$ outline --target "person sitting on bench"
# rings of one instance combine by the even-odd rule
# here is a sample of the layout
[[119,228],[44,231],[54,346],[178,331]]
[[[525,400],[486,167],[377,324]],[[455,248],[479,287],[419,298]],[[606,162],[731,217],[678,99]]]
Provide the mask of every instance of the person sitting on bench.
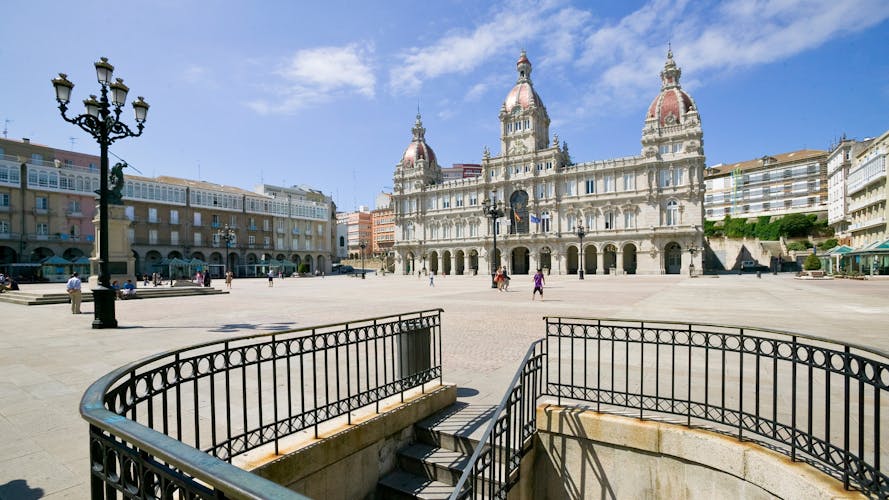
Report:
[[129,278],[122,288],[122,298],[124,299],[135,298],[136,294],[136,286]]

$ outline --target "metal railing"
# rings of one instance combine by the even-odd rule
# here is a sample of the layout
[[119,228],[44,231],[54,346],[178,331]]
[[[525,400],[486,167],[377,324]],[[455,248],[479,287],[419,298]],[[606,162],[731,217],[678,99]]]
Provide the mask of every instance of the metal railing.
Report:
[[302,431],[313,431],[317,438],[320,424],[342,417],[350,424],[353,410],[379,411],[381,401],[399,396],[403,402],[406,390],[425,387],[426,383],[441,379],[441,309],[437,309],[244,337],[202,344],[157,355],[114,370],[97,381],[86,391],[81,402],[81,415],[90,423],[91,498],[303,498],[293,492],[232,465],[233,458],[261,447],[270,455],[279,453],[279,440]]
[[[451,498],[505,498],[510,488],[518,482],[519,459],[530,446],[528,440],[536,429],[536,413],[521,410],[517,421],[515,408],[535,407],[539,398],[594,403],[596,411],[626,414],[628,408],[640,419],[681,417],[682,423],[736,436],[740,440],[756,442],[786,455],[795,461],[804,461],[841,480],[847,489],[856,488],[872,498],[889,498],[889,478],[886,467],[889,451],[880,445],[889,428],[889,354],[877,349],[789,332],[708,324],[546,317],[546,337],[532,345]],[[539,380],[545,381],[542,390],[535,390]],[[508,449],[505,455],[492,450]]]
[[530,449],[531,439],[536,432],[536,404],[545,387],[546,345],[542,339],[533,343],[526,353],[501,402],[494,412],[491,421],[476,447],[455,487],[452,499],[477,498],[506,498],[507,493],[518,481],[518,471],[522,458]]

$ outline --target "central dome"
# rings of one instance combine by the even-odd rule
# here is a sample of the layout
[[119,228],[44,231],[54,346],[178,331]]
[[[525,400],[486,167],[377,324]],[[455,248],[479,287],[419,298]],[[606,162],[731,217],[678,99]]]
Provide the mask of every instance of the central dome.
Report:
[[508,94],[504,102],[504,106],[508,111],[512,111],[516,106],[520,106],[523,110],[528,109],[534,106],[542,106],[543,104],[541,99],[529,82],[523,82],[515,85]]
[[524,50],[523,50],[516,64],[518,75],[518,79],[516,84],[507,95],[503,105],[507,112],[512,112],[518,105],[523,111],[536,106],[543,107],[542,101],[534,89],[530,77],[532,66]]

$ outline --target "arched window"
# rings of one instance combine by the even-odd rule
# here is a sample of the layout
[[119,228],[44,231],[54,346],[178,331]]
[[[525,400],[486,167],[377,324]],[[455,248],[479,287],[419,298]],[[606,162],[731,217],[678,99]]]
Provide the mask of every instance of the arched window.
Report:
[[669,226],[679,225],[679,217],[678,204],[676,200],[671,200],[666,203],[665,220],[665,224]]
[[342,236],[340,236],[339,239],[339,246],[341,247],[345,247],[345,238]]

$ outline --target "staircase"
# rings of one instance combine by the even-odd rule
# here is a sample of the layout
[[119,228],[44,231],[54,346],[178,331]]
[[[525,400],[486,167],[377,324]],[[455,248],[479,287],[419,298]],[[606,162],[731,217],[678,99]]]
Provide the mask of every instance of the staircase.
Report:
[[[43,305],[69,303],[69,295],[65,292],[16,291],[4,291],[0,296],[0,302],[4,302],[22,305]],[[133,300],[156,298],[213,295],[225,294],[229,292],[210,287],[200,287],[196,287],[146,288],[137,288],[135,299],[126,299]],[[82,295],[82,302],[93,302],[93,297],[90,290],[84,289]],[[64,289],[64,283],[59,286]]]
[[377,487],[377,498],[397,500],[406,499],[446,499],[450,497],[480,438],[494,409],[488,406],[472,406],[459,402],[414,425],[415,442],[398,451],[395,470],[381,478]]

